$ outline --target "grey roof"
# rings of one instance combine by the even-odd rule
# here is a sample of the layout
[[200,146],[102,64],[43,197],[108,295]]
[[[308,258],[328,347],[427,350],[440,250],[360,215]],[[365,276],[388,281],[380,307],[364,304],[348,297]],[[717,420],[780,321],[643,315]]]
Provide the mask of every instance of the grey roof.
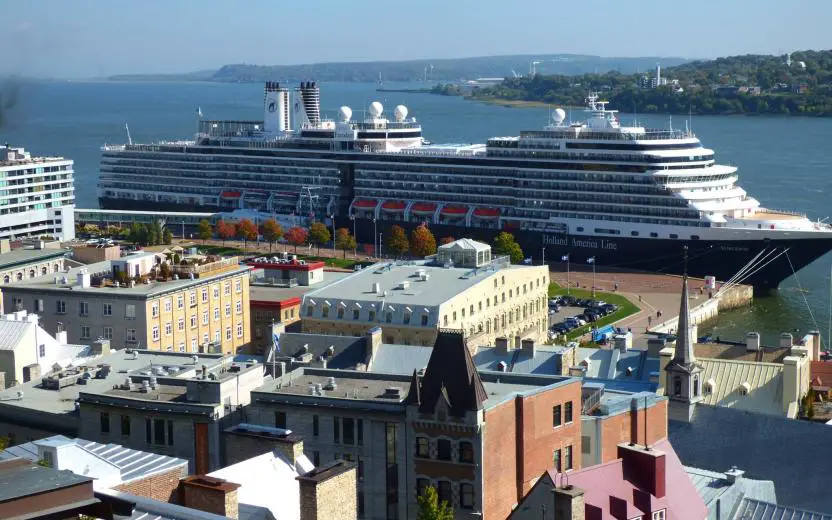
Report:
[[[120,520],[227,520],[227,517],[152,499],[110,489],[96,490],[96,496],[103,496],[125,501],[135,504],[132,516],[116,516]],[[272,516],[266,508],[239,504],[239,520],[273,520]]]
[[82,288],[75,285],[79,270],[86,269],[90,275],[111,274],[114,261],[105,261],[71,268],[68,272],[61,274],[69,280],[67,285],[55,285],[54,274],[50,274],[15,283],[5,286],[4,290],[45,291],[51,291],[72,290],[73,294],[82,293],[90,294],[99,297],[103,295],[113,295],[143,297],[148,297],[202,284],[243,272],[250,270],[247,266],[240,266],[234,270],[222,270],[214,274],[209,274],[193,279],[183,278],[161,282],[154,282],[147,284],[140,283],[131,288],[122,286],[117,288],[111,286]]
[[61,471],[35,464],[27,464],[19,466],[0,468],[0,502],[57,490],[91,481],[93,479],[67,471]]
[[56,258],[67,255],[68,251],[64,249],[17,249],[0,255],[0,271],[34,263],[38,263],[52,258]]
[[14,350],[19,344],[29,329],[37,325],[27,321],[13,321],[0,319],[0,350]]
[[737,512],[733,518],[737,520],[832,520],[832,515],[814,512],[752,499],[743,499]]
[[683,463],[689,466],[713,468],[736,466],[744,470],[749,478],[774,481],[779,502],[819,511],[832,511],[832,494],[828,493],[829,463],[832,458],[832,429],[827,425],[715,406],[697,405],[690,423],[669,420],[668,437]]
[[[308,350],[316,361],[323,356],[327,359],[327,368],[340,369],[353,369],[360,363],[365,362],[365,349],[366,341],[365,337],[344,336],[304,333],[282,333],[280,337],[280,351],[277,357],[277,361],[287,361],[290,356],[293,360],[304,353],[304,346],[308,346]],[[330,346],[334,347],[334,356],[327,355]],[[292,369],[291,365],[286,368]]]
[[387,373],[410,374],[415,370],[422,369],[426,367],[432,351],[433,347],[387,344],[382,344],[377,349],[373,357],[370,367],[370,371],[374,372]]
[[742,499],[749,498],[776,503],[775,487],[773,481],[749,479],[744,476],[733,482],[729,481],[725,473],[690,467],[684,468],[709,510],[709,520],[721,520],[732,518],[733,513],[737,510]]
[[38,445],[60,445],[73,444],[93,456],[105,460],[119,469],[122,481],[126,482],[169,470],[180,466],[187,467],[188,460],[131,449],[115,444],[103,444],[82,439],[71,439],[62,435],[57,435],[51,437],[10,447],[0,453],[0,459],[4,459],[16,457],[25,458],[35,462],[39,460]]
[[[297,286],[289,288],[278,287],[273,285],[250,281],[250,301],[280,301],[296,297],[301,297],[307,293],[327,286],[352,274],[352,272],[336,271],[332,271],[324,269],[324,280],[316,284],[309,286]],[[256,269],[252,274],[256,275]]]

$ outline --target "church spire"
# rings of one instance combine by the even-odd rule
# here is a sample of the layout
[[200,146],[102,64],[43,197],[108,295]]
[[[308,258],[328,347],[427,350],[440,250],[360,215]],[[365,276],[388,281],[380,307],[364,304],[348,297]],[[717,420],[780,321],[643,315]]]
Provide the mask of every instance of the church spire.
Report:
[[684,270],[681,299],[677,331],[677,337],[673,361],[682,366],[686,367],[695,363],[695,359],[694,350],[695,340],[690,322],[690,313],[688,287],[687,266],[688,254],[686,245],[684,251]]

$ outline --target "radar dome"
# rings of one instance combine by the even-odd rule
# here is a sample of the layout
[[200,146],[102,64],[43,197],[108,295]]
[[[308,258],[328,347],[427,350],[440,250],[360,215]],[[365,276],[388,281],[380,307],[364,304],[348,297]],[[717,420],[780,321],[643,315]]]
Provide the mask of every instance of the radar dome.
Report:
[[340,106],[339,112],[342,122],[346,122],[350,121],[352,115],[352,111],[350,107],[346,106],[342,106],[341,108]]
[[404,121],[408,114],[408,110],[406,106],[402,105],[397,105],[394,110],[396,121]]
[[566,118],[566,114],[565,110],[561,108],[557,108],[553,113],[552,117],[554,122],[558,124],[563,122]]
[[383,106],[380,102],[377,101],[370,103],[369,112],[372,118],[379,118],[383,112]]

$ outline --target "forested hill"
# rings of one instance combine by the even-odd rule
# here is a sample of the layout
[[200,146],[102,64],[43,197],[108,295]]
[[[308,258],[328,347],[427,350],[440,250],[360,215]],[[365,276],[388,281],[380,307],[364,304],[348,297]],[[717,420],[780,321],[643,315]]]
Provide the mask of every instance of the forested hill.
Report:
[[199,73],[165,75],[157,74],[137,74],[113,76],[108,79],[138,81],[144,78],[155,81],[164,80],[167,76],[172,80],[179,81],[191,79],[205,81],[234,82],[261,82],[268,81],[293,82],[313,80],[318,82],[333,81],[362,82],[376,82],[380,76],[386,82],[423,81],[454,81],[487,77],[507,77],[528,73],[533,60],[538,73],[571,75],[592,72],[603,73],[610,70],[631,73],[653,67],[657,61],[669,64],[681,64],[688,60],[671,57],[627,57],[623,58],[568,54],[551,55],[521,55],[476,57],[449,59],[394,61],[319,63],[313,64],[267,66],[263,65],[241,64],[226,65],[209,74]]
[[541,74],[509,79],[498,85],[466,92],[455,85],[445,85],[435,90],[439,93],[468,95],[475,99],[490,100],[534,101],[560,105],[582,105],[588,91],[598,91],[610,101],[611,107],[628,112],[634,110],[646,113],[745,114],[783,114],[832,116],[832,51],[804,51],[792,53],[789,60],[784,56],[747,55],[692,62],[673,67],[662,68],[660,81],[654,69],[645,74],[621,74],[614,72],[573,76]]

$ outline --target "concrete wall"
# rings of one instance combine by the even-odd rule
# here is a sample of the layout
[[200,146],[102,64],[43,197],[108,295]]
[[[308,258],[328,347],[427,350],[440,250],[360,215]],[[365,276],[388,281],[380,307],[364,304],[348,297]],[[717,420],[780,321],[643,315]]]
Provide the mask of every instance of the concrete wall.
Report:
[[[707,298],[707,296],[699,296],[699,300],[694,300],[690,303],[696,305],[690,308],[690,323],[694,325],[699,324],[707,320],[714,318],[718,315],[719,307],[719,300],[715,298],[702,300],[702,298]],[[675,317],[650,327],[650,331],[668,333],[672,331],[676,331],[678,327],[678,316]],[[696,302],[701,301],[701,303]]]
[[121,248],[117,245],[112,246],[102,247],[76,247],[72,249],[72,258],[77,261],[84,264],[88,264],[111,260],[116,260],[120,258],[121,254]]
[[753,287],[746,285],[735,285],[724,291],[719,294],[719,310],[725,310],[748,306],[753,300]]
[[24,381],[23,376],[23,367],[32,364],[37,363],[37,348],[36,335],[37,325],[32,323],[32,326],[28,326],[20,339],[16,348],[7,350],[0,350],[0,372],[5,373],[5,380],[7,387],[13,386]]

